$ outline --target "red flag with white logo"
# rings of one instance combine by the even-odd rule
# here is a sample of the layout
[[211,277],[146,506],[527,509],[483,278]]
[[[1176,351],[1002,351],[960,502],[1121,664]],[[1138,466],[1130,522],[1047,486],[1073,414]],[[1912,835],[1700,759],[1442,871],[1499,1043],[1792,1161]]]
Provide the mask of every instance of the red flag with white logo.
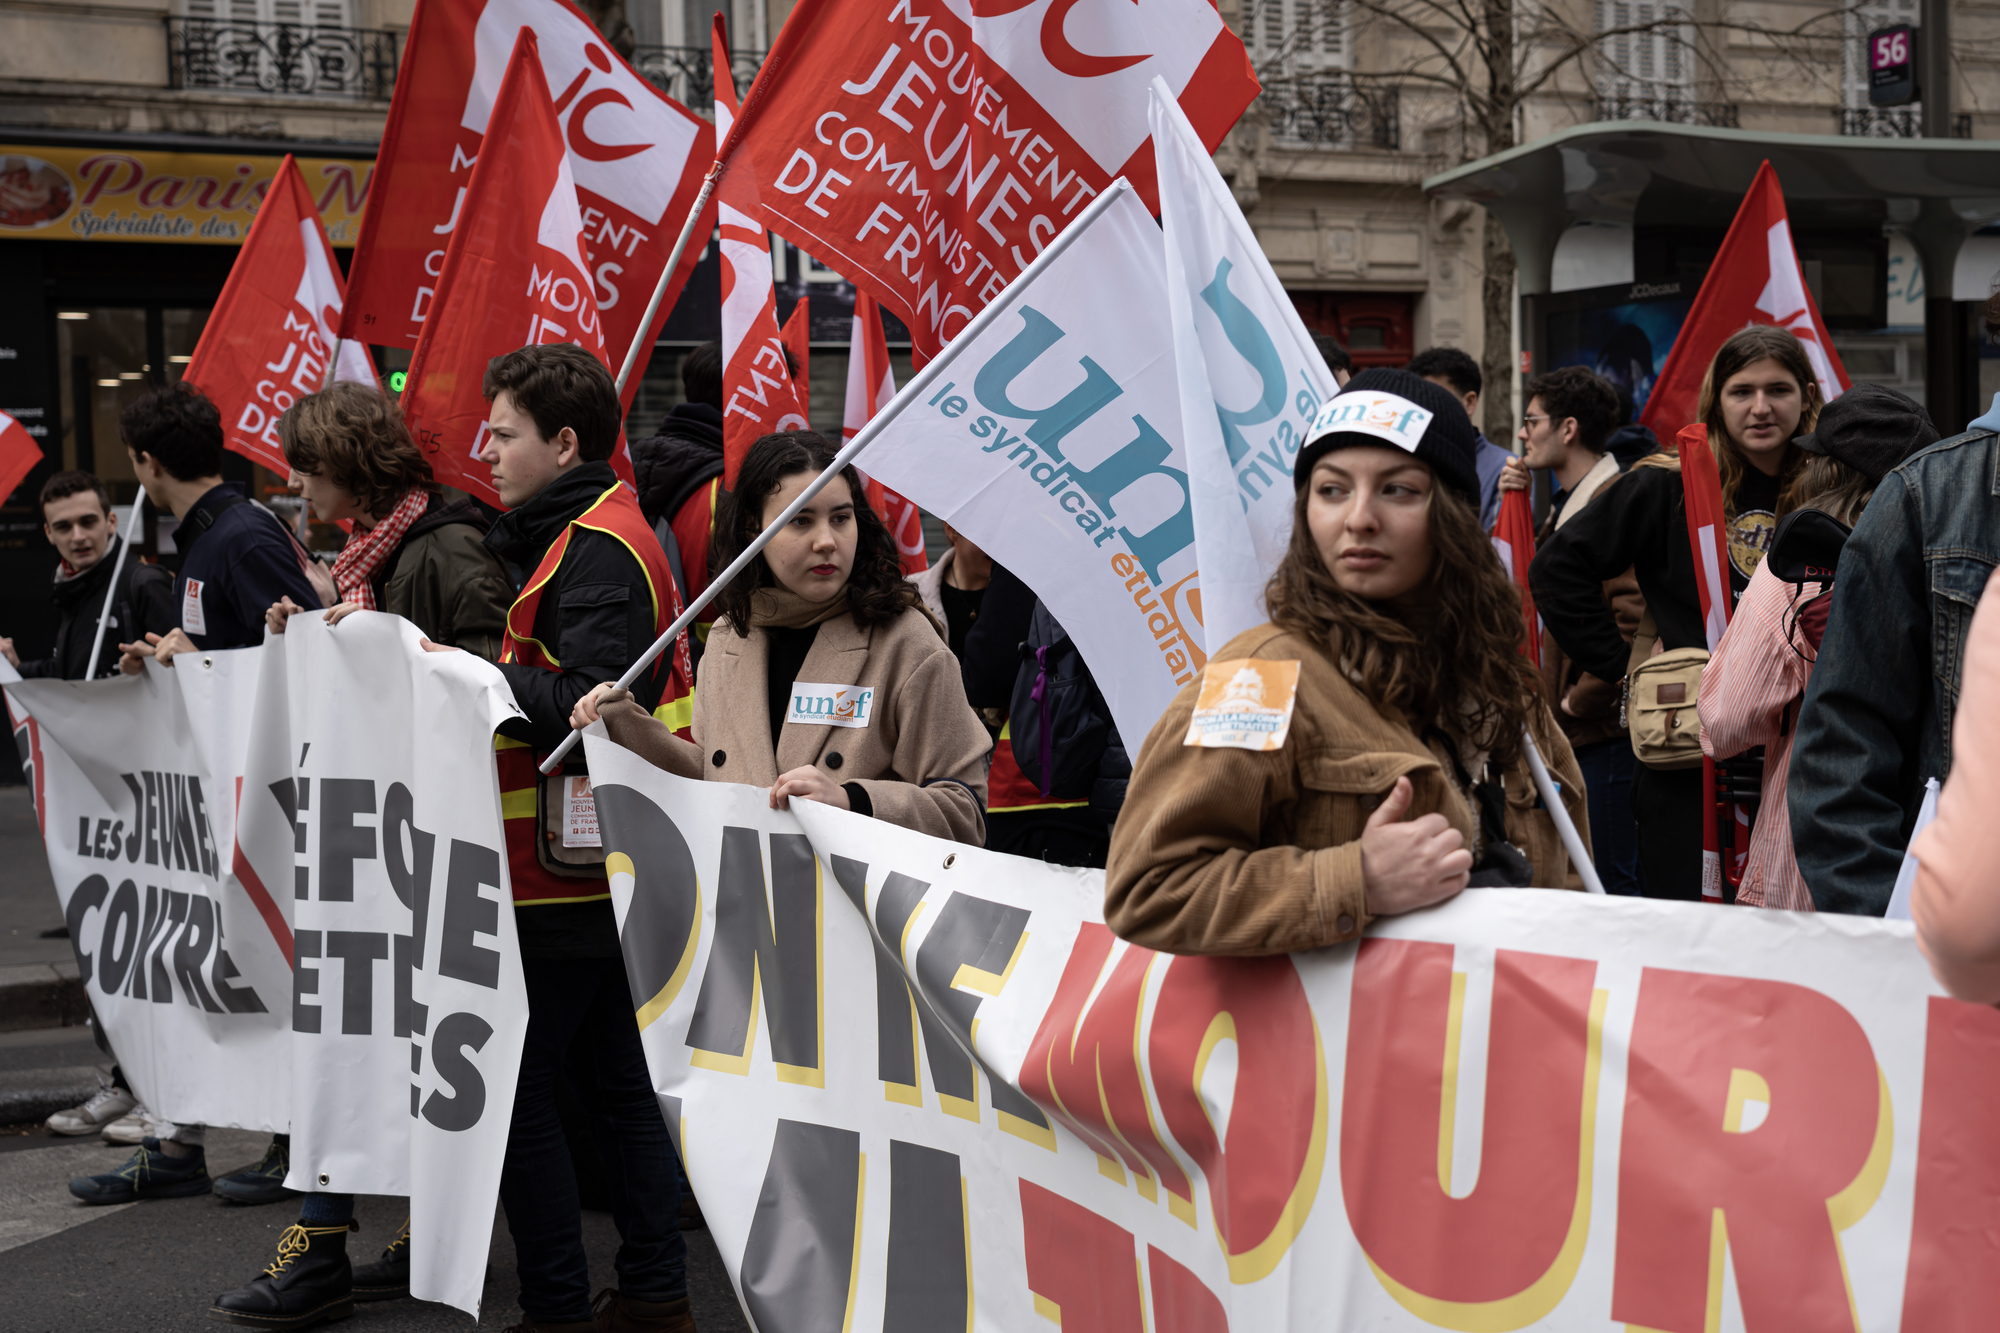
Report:
[[282,475],[289,471],[276,428],[279,418],[296,400],[344,379],[376,386],[378,379],[364,343],[337,337],[345,299],[345,283],[311,194],[292,156],[286,155],[270,185],[183,376],[215,402],[223,421],[226,447]]
[[[415,347],[401,404],[404,415],[439,479],[499,505],[488,467],[479,460],[489,410],[481,386],[489,359],[527,345],[568,342],[580,345],[609,368],[605,330],[593,297],[583,239],[585,227],[561,125],[552,107],[534,32],[524,27],[495,101],[479,163],[473,172],[460,224],[452,234],[423,336]],[[629,456],[622,437],[611,464],[622,480],[632,481]]]
[[[753,176],[724,177],[718,189],[722,274],[721,347],[723,370],[725,487],[733,489],[744,457],[758,438],[775,432],[808,428],[807,414],[788,370],[776,314],[774,278],[769,237],[757,217],[757,186]],[[713,19],[715,106],[718,131],[726,135],[737,111],[722,14]]]
[[[1698,424],[1681,427],[1676,441],[1681,463],[1687,529],[1696,564],[1697,584],[1707,649],[1713,654],[1727,629],[1734,605],[1729,582],[1728,526],[1718,467],[1705,426]],[[1704,805],[1703,897],[1705,901],[1721,902],[1723,870],[1717,814],[1717,775],[1713,759],[1703,756]],[[1742,828],[1733,842],[1733,880],[1739,879],[1748,848],[1748,817],[1741,807],[1731,806],[1730,815]]]
[[909,326],[919,363],[929,359],[1035,257],[1087,200],[1123,174],[1157,212],[1148,112],[1149,81],[1162,77],[1211,151],[1260,90],[1243,47],[1208,0],[1109,0],[1081,9],[1076,0],[972,0],[968,10],[936,0],[801,0],[790,13],[723,148],[724,184],[750,176],[761,197],[751,222],[776,232],[867,289]]
[[[896,390],[879,304],[863,291],[857,293],[853,319],[842,433],[843,444],[852,439],[871,418],[894,397]],[[867,499],[894,535],[905,574],[916,573],[928,567],[920,510],[912,502],[862,472]]]
[[793,365],[792,378],[801,410],[809,416],[810,408],[810,318],[808,297],[801,297],[780,329],[780,339],[791,356]]
[[6,499],[44,456],[41,446],[29,429],[8,413],[0,410],[0,500]]
[[1534,526],[1528,491],[1511,490],[1503,493],[1498,516],[1491,540],[1504,568],[1519,589],[1524,623],[1524,638],[1522,649],[1536,665],[1540,666],[1540,623],[1529,583],[1529,570],[1535,554]]
[[1664,363],[1642,413],[1642,422],[1664,439],[1697,418],[1701,385],[1717,350],[1728,337],[1750,324],[1775,325],[1788,329],[1802,342],[1818,380],[1823,402],[1833,400],[1851,384],[1805,280],[1793,243],[1783,193],[1775,172],[1767,160],[1756,174]]
[[[519,29],[533,29],[585,225],[585,257],[615,367],[621,363],[715,151],[709,124],[656,89],[614,51],[585,15],[568,0],[418,0],[377,163],[355,257],[343,335],[394,348],[415,345],[435,301],[448,241],[469,215],[471,178]],[[699,257],[699,247],[689,246],[646,338],[655,337]],[[639,377],[624,392],[628,406]]]

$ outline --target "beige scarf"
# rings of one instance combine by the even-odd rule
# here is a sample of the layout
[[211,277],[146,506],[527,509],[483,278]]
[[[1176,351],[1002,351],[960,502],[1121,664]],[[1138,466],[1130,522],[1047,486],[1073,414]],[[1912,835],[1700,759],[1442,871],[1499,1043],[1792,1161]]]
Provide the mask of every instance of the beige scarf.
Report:
[[837,597],[825,602],[811,602],[796,593],[780,587],[756,589],[751,598],[750,622],[752,627],[773,628],[798,628],[818,625],[847,613],[849,609],[848,596],[844,589]]

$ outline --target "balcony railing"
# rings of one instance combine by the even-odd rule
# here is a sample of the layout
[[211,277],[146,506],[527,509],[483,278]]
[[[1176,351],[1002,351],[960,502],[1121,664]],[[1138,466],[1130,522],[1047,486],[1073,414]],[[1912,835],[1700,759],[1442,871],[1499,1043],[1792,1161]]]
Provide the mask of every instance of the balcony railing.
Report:
[[1308,74],[1266,85],[1261,98],[1268,113],[1271,133],[1280,143],[1316,147],[1368,147],[1395,151],[1401,146],[1396,87],[1363,87],[1345,73]]
[[[712,50],[708,47],[638,46],[629,59],[639,73],[671,97],[694,110],[706,112],[713,106],[714,94]],[[753,51],[731,51],[730,56],[732,77],[739,99],[746,94],[758,71],[764,53]]]
[[396,31],[188,17],[168,17],[170,86],[281,95],[387,100],[392,92],[403,34]]
[[[1914,106],[1846,108],[1841,111],[1841,135],[1850,137],[1913,138],[1922,136],[1921,109]],[[1950,138],[1969,140],[1972,136],[1972,117],[1968,112],[1954,115],[1950,129]]]
[[1731,103],[1705,102],[1668,97],[1623,94],[1595,98],[1595,119],[1602,121],[1637,120],[1710,127],[1739,128],[1738,105]]

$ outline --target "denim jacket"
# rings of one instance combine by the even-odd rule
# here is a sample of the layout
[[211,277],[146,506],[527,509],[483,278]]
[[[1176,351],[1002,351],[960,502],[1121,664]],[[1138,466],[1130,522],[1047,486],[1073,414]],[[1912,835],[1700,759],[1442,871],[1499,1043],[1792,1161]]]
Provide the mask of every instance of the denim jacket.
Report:
[[1879,485],[1841,555],[1823,644],[1801,708],[1787,797],[1800,867],[1818,910],[1880,916],[1887,907],[1928,777],[1945,778],[1951,763],[1951,734],[1971,617],[1990,574],[2000,562],[2000,434],[1975,429],[1933,445],[1890,472]]

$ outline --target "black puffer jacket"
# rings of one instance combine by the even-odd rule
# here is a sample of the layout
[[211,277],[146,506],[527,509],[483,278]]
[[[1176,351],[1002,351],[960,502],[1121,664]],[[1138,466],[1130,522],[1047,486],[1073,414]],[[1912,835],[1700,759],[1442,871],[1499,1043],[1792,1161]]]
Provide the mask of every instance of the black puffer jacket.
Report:
[[[122,538],[115,541],[96,564],[78,576],[56,582],[51,593],[59,617],[53,647],[47,658],[20,661],[19,672],[25,678],[84,679],[113,567],[120,551]],[[167,635],[177,624],[172,593],[173,575],[162,566],[144,564],[128,552],[98,657],[97,678],[118,675],[119,643],[139,642],[147,632]]]
[[706,404],[682,403],[668,413],[655,436],[630,444],[639,501],[648,521],[656,524],[663,518],[671,522],[682,506],[698,489],[724,470],[722,412]]

